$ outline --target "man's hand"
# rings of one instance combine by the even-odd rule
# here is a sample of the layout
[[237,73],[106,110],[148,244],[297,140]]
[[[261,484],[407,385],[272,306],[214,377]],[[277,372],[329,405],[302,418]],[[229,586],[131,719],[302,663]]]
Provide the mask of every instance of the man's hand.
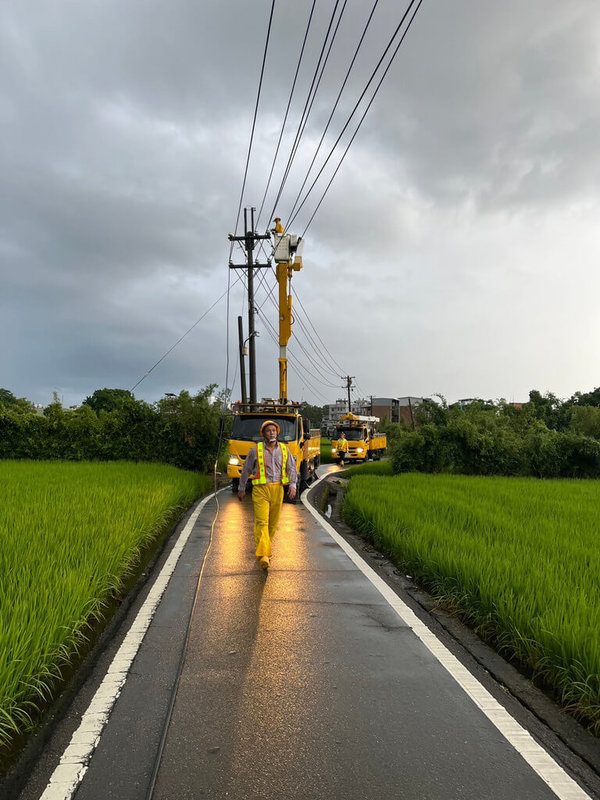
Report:
[[294,499],[296,495],[296,486],[294,486],[290,485],[288,491],[288,496],[290,500],[294,500]]
[[238,493],[238,497],[240,501],[240,503],[244,499],[246,492],[242,490],[239,490]]

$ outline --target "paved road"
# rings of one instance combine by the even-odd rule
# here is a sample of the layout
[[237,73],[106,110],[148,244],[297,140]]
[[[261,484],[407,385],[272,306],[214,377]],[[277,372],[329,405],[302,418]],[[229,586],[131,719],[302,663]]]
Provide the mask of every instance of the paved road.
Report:
[[[303,506],[284,505],[269,576],[258,569],[253,556],[251,505],[223,492],[220,512],[211,535],[216,503],[212,499],[199,516],[75,796],[77,800],[140,800],[146,797],[199,575],[202,571],[187,651],[153,793],[156,800],[215,798],[287,800],[317,798],[424,800],[540,800],[587,797],[576,786],[557,795],[536,773],[343,550]],[[47,778],[40,769],[22,799],[38,798]]]

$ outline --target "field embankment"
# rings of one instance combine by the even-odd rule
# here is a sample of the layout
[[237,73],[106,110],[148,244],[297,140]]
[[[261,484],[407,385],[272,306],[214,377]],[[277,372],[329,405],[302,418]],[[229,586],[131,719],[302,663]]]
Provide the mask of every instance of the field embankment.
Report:
[[522,479],[410,474],[389,477],[358,475],[352,478],[345,495],[343,511],[346,520],[431,592],[444,605],[460,611],[482,635],[553,688],[563,705],[589,724],[594,733],[600,734],[600,594],[598,590],[600,555],[598,536],[600,481]]
[[32,710],[50,695],[52,683],[83,641],[83,631],[90,620],[100,617],[107,602],[114,596],[136,564],[142,549],[171,525],[196,498],[210,489],[210,478],[164,465],[123,462],[87,463],[0,461],[0,543],[0,744],[28,726]]

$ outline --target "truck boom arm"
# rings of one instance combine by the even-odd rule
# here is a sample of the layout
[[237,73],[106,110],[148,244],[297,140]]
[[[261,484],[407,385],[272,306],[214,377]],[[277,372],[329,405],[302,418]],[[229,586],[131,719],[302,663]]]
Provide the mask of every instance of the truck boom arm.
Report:
[[292,333],[292,302],[291,289],[287,290],[290,284],[293,272],[302,269],[302,258],[298,255],[292,260],[282,260],[277,262],[276,275],[279,286],[279,344],[280,348],[279,361],[279,402],[285,405],[288,401],[287,378],[287,346]]

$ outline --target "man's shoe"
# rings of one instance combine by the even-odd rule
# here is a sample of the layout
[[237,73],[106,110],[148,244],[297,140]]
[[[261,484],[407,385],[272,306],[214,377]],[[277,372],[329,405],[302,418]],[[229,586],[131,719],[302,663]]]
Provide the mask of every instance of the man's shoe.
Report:
[[265,556],[262,556],[260,560],[260,567],[264,570],[268,570],[269,564],[269,558]]

